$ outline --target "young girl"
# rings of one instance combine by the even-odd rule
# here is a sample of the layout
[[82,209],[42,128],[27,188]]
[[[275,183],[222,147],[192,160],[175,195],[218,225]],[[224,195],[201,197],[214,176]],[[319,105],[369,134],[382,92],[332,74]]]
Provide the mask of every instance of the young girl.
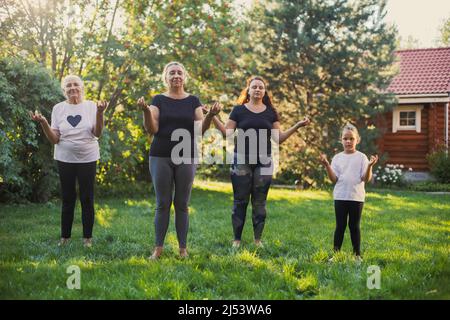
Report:
[[329,178],[335,185],[333,193],[335,209],[336,223],[336,227],[334,235],[334,250],[339,251],[342,245],[344,234],[348,221],[353,249],[355,255],[358,262],[362,261],[360,249],[360,223],[363,206],[365,198],[365,191],[364,187],[365,183],[370,181],[372,177],[372,169],[374,165],[378,160],[378,155],[371,156],[369,161],[366,155],[356,150],[356,146],[360,141],[360,136],[355,126],[348,124],[342,129],[341,142],[345,150],[334,156],[330,165],[325,155],[321,155],[320,160],[325,167]]

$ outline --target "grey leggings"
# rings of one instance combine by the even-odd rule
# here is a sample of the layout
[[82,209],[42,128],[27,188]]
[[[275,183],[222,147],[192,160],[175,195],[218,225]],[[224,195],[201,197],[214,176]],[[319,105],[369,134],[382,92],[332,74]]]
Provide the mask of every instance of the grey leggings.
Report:
[[[156,246],[163,246],[166,233],[169,225],[170,217],[170,210],[173,200],[175,211],[175,223],[178,241],[180,248],[186,248],[187,236],[189,224],[188,208],[192,186],[196,169],[196,164],[181,164],[177,165],[172,162],[171,158],[159,157],[150,156],[149,161],[149,167],[156,196],[155,225],[155,230]],[[173,190],[175,186],[175,192],[173,197]]]

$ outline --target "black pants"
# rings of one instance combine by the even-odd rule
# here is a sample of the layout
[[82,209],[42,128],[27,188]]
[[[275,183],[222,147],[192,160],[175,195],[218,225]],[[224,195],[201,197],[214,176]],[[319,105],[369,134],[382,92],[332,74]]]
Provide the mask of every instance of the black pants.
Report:
[[353,251],[356,255],[360,255],[360,223],[363,206],[365,202],[334,200],[335,207],[336,225],[334,236],[334,250],[338,252],[341,248],[347,224],[347,219],[348,222],[353,249]]
[[82,213],[83,237],[86,238],[91,238],[94,222],[94,185],[96,173],[96,161],[87,163],[69,163],[57,161],[62,193],[62,205],[61,228],[61,238],[70,238],[74,216],[74,211],[77,197],[76,182],[78,180]]
[[231,178],[233,189],[234,202],[232,216],[232,223],[235,240],[241,240],[243,229],[245,223],[247,207],[251,196],[252,210],[252,220],[255,240],[260,240],[265,225],[266,213],[266,201],[273,175],[265,173],[270,165],[254,164],[256,165],[240,164],[233,164],[231,168]]

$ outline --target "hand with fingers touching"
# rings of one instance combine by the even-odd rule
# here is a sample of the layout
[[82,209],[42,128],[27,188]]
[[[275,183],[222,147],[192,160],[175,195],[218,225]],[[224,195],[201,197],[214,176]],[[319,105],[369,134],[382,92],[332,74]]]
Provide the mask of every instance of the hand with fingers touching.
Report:
[[144,97],[140,97],[137,102],[138,106],[144,111],[149,110],[149,106],[146,103]]
[[33,120],[42,124],[48,121],[47,120],[38,110],[35,110],[35,112],[29,111],[29,114],[32,119]]
[[308,117],[304,117],[303,120],[299,121],[299,127],[303,127],[308,125],[312,122],[311,121]]
[[108,107],[108,105],[109,105],[107,101],[100,101],[98,102],[97,103],[97,112],[100,113],[104,113]]
[[211,109],[210,108],[208,113],[212,115],[213,116],[215,116],[219,114],[222,109],[222,105],[218,102],[215,102]]
[[325,166],[329,166],[330,164],[328,160],[326,155],[325,154],[321,154],[319,159],[321,163]]
[[378,155],[372,155],[370,158],[369,162],[369,166],[372,167],[376,164],[379,158]]

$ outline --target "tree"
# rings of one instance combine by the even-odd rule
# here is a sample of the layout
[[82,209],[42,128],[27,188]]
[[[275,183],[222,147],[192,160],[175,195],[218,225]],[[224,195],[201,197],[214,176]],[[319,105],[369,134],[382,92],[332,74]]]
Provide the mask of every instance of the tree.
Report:
[[446,19],[448,20],[445,20],[441,28],[440,29],[440,42],[439,40],[440,45],[445,46],[450,46],[450,18]]
[[84,81],[86,98],[92,100],[107,99],[110,106],[105,116],[106,126],[100,141],[101,159],[97,176],[101,184],[112,186],[135,180],[149,179],[147,154],[149,143],[148,136],[143,132],[142,115],[136,107],[136,100],[144,95],[149,103],[152,95],[165,90],[161,81],[161,74],[164,64],[172,60],[178,60],[185,65],[190,75],[187,91],[199,95],[203,103],[210,103],[225,92],[236,91],[235,74],[239,72],[236,59],[241,53],[238,28],[239,22],[234,19],[232,9],[226,0],[215,0],[154,1],[146,0],[99,0],[95,1],[79,0],[20,1],[0,0],[0,56],[10,56],[23,57],[48,68],[57,80],[69,73],[79,74]]
[[58,181],[56,173],[56,166],[52,158],[52,147],[46,139],[41,129],[32,121],[28,112],[38,109],[46,118],[50,120],[51,107],[63,99],[59,85],[43,67],[17,59],[3,58],[0,62],[0,202],[11,201],[47,201],[58,189]]
[[411,35],[410,35],[405,39],[404,39],[401,37],[398,38],[397,42],[397,46],[398,50],[415,49],[417,49],[421,47],[420,41],[416,38],[415,38]]
[[375,152],[374,140],[378,132],[370,123],[374,122],[378,115],[389,110],[393,102],[393,97],[383,92],[392,77],[392,66],[394,55],[396,33],[383,22],[385,11],[385,2],[376,0],[368,0],[352,2],[342,0],[326,1],[299,1],[276,0],[272,1],[261,1],[255,6],[250,15],[248,34],[249,38],[254,40],[247,49],[249,53],[246,60],[250,72],[257,73],[267,77],[273,90],[275,102],[281,115],[283,127],[288,127],[304,116],[310,116],[313,124],[301,131],[302,140],[298,137],[289,139],[282,147],[280,158],[281,177],[290,182],[299,177],[305,186],[316,185],[325,179],[325,175],[317,160],[320,152],[330,156],[340,150],[340,129],[348,121],[355,123],[361,131],[362,139],[361,150],[367,153]]

